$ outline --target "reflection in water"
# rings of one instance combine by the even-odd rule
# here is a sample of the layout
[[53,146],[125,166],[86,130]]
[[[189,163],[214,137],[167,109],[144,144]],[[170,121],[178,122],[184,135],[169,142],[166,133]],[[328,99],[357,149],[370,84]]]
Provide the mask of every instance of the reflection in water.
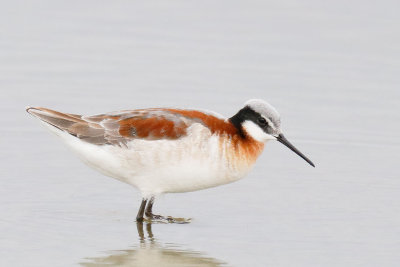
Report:
[[79,263],[83,266],[91,267],[96,266],[127,266],[144,267],[161,266],[165,267],[174,266],[226,266],[225,263],[216,259],[207,257],[198,252],[181,249],[178,246],[170,244],[166,246],[156,241],[151,230],[152,224],[147,222],[145,226],[147,234],[147,238],[143,230],[145,224],[141,223],[137,223],[137,228],[140,240],[140,245],[136,248],[126,250],[114,251],[108,256],[93,258],[87,258],[88,262]]

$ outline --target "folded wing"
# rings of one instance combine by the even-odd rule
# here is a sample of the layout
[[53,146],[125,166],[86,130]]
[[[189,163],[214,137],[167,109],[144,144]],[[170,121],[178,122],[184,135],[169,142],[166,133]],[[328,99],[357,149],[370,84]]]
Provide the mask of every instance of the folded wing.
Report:
[[45,108],[37,107],[39,108],[27,108],[27,112],[37,117],[43,121],[55,127],[87,142],[98,145],[110,144],[111,145],[126,146],[127,142],[134,139],[156,140],[163,139],[178,139],[187,135],[187,128],[194,123],[210,124],[214,128],[220,126],[227,126],[224,120],[196,111],[190,111],[166,109],[154,109],[132,110],[109,113],[92,116],[86,116],[64,113]]

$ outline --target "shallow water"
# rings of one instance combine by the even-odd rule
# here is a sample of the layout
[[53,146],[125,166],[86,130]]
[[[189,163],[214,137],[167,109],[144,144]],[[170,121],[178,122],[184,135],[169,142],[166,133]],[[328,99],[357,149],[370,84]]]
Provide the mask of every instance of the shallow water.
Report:
[[[398,1],[382,1],[376,4],[359,1],[295,1],[275,2],[261,1],[231,2],[153,1],[144,3],[83,1],[3,2],[0,12],[0,75],[1,104],[0,159],[0,266],[99,266],[106,264],[132,266],[280,266],[397,266],[400,259],[399,143],[400,55]],[[151,224],[151,232],[145,223],[142,235],[134,220],[140,201],[140,195],[128,186],[90,170],[24,111],[26,105],[50,107],[64,112],[91,114],[121,109],[164,106],[199,107],[230,116],[248,99],[254,97],[266,99],[280,111],[286,136],[317,164],[315,170],[280,143],[269,143],[254,169],[245,179],[229,185],[193,193],[168,195],[156,201],[155,212],[167,215],[194,218],[190,224]]]
[[153,224],[149,223],[137,223],[137,229],[140,242],[134,247],[126,250],[118,251],[114,251],[105,256],[94,258],[89,258],[80,264],[83,266],[116,265],[117,266],[210,266],[226,266],[225,263],[213,258],[208,257],[198,252],[186,249],[174,244],[165,244],[158,242],[152,231]]

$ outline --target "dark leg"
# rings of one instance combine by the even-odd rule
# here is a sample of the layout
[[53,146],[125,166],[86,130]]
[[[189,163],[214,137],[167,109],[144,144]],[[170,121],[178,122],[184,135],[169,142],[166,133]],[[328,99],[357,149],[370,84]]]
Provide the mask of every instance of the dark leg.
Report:
[[174,218],[169,216],[165,217],[160,215],[157,215],[153,214],[152,210],[155,199],[154,197],[151,197],[149,201],[148,202],[147,206],[145,209],[145,214],[147,218],[154,222],[159,221],[167,223],[189,223],[190,221],[190,219],[178,218]]
[[169,221],[170,219],[169,217],[165,217],[160,215],[157,215],[153,214],[152,210],[155,199],[155,197],[151,197],[147,205],[145,212],[146,217],[150,218],[148,219],[159,220],[164,220]]
[[137,214],[136,220],[137,222],[141,222],[143,221],[143,217],[145,209],[145,208],[147,201],[146,199],[142,199],[141,205]]
[[145,212],[145,215],[150,218],[153,218],[154,214],[152,213],[152,209],[154,202],[155,198],[153,197],[152,196],[148,204],[147,205]]

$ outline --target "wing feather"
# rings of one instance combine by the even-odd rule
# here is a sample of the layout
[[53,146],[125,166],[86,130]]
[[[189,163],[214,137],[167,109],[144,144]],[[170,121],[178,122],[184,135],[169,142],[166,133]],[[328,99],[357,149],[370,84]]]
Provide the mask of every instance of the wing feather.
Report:
[[74,114],[63,113],[49,109],[37,107],[39,108],[28,108],[27,111],[45,122],[66,132],[79,138],[84,141],[95,144],[100,145],[108,144],[113,145],[126,146],[129,141],[135,139],[153,140],[168,139],[177,139],[187,135],[187,128],[194,123],[199,123],[197,119],[187,117],[181,114],[165,109],[156,109],[138,110],[115,112],[91,116],[85,116]]
[[127,110],[118,112],[114,112],[91,116],[85,116],[74,114],[63,113],[45,108],[28,108],[27,112],[37,117],[43,121],[66,132],[79,138],[84,141],[98,145],[103,145],[107,144],[111,145],[126,146],[129,141],[135,139],[152,140],[169,139],[174,140],[186,136],[188,127],[196,123],[200,123],[207,127],[212,133],[225,134],[232,136],[237,133],[236,128],[228,121],[217,117],[213,115],[198,111],[171,109],[153,109]]

